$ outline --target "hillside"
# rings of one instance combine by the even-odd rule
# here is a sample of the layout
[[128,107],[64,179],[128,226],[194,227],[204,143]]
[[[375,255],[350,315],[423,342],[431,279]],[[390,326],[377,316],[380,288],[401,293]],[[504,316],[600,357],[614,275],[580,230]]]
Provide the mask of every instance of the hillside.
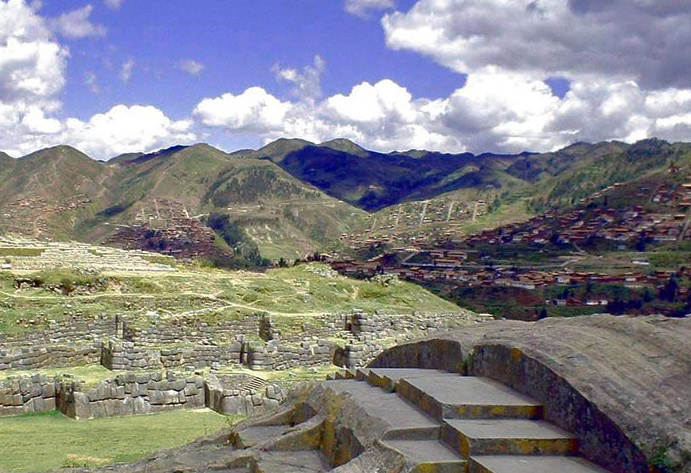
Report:
[[[456,155],[417,150],[385,154],[369,151],[344,138],[318,144],[302,140],[280,139],[257,150],[241,150],[229,154],[208,145],[176,146],[153,153],[129,153],[101,163],[72,148],[63,146],[43,150],[17,160],[0,154],[0,229],[41,238],[75,239],[157,251],[182,257],[228,258],[234,255],[260,263],[259,254],[273,260],[298,258],[312,252],[333,249],[338,241],[351,247],[377,238],[407,242],[434,237],[462,236],[510,222],[522,221],[545,212],[571,208],[586,198],[616,184],[635,181],[658,174],[664,177],[672,164],[684,170],[691,164],[691,145],[651,139],[631,145],[618,142],[578,143],[554,152],[510,155],[465,153]],[[225,237],[205,225],[210,215],[226,216]]]
[[[42,238],[77,239],[88,242],[105,242],[119,246],[154,250],[181,256],[197,256],[230,257],[239,252],[255,254],[257,248],[263,257],[272,259],[301,257],[322,247],[348,229],[348,221],[363,212],[327,196],[317,189],[292,177],[276,165],[266,160],[238,158],[204,144],[187,147],[178,146],[150,154],[129,154],[120,156],[106,163],[96,161],[72,148],[62,147],[47,149],[19,159],[2,159],[0,171],[8,176],[0,185],[0,227],[7,231]],[[225,242],[204,224],[209,214],[228,215],[239,231],[238,241]]]

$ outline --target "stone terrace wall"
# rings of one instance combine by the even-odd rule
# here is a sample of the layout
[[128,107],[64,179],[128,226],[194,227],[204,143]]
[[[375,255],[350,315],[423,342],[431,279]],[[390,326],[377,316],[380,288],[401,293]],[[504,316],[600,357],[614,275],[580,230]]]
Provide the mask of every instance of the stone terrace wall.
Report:
[[152,413],[181,408],[196,408],[205,407],[204,379],[199,375],[186,376],[170,372],[164,373],[137,374],[130,372],[102,382],[97,388],[83,392],[79,381],[63,382],[58,386],[57,407],[63,414],[76,419],[83,419]]
[[160,349],[147,349],[130,342],[122,343],[112,341],[103,343],[102,348],[101,364],[112,371],[137,369],[142,370],[189,367],[198,369],[218,364],[225,365],[240,364],[245,344],[238,341],[225,345],[210,344],[206,345],[197,345],[190,347],[171,347]]
[[12,369],[31,370],[48,367],[60,367],[81,365],[98,363],[101,356],[101,349],[100,344],[94,344],[78,346],[52,345],[30,345],[25,348],[10,348],[8,349],[0,348],[0,371]]
[[196,325],[187,324],[173,325],[161,325],[144,328],[128,327],[125,338],[138,344],[162,345],[180,343],[195,343],[203,341],[211,342],[226,343],[234,341],[238,334],[259,334],[260,315],[256,314],[241,319],[228,321],[213,326],[203,322]]
[[[196,369],[220,365],[245,364],[254,370],[286,369],[298,366],[310,366],[334,362],[347,366],[362,366],[383,350],[382,339],[388,344],[466,325],[476,321],[477,317],[464,314],[405,314],[399,315],[369,314],[356,310],[346,314],[324,314],[311,317],[304,332],[293,328],[285,335],[268,314],[260,313],[235,321],[228,321],[217,326],[193,323],[162,325],[145,329],[131,328],[123,316],[103,317],[86,321],[75,319],[52,323],[49,329],[15,336],[0,336],[0,371],[10,369],[31,369],[99,363],[112,370]],[[255,339],[261,335],[266,342],[247,343],[246,339]],[[335,339],[342,348],[338,350]]]
[[56,391],[55,378],[40,374],[36,374],[32,376],[12,377],[0,382],[0,416],[13,415],[41,412],[56,409]]
[[255,342],[248,344],[247,351],[247,366],[253,370],[282,370],[300,366],[312,366],[333,363],[336,350],[335,343],[322,339],[317,341],[304,341],[297,344],[284,343],[274,340],[265,343]]
[[87,320],[80,317],[72,317],[65,320],[49,322],[48,329],[29,331],[14,335],[0,334],[0,343],[3,347],[18,346],[25,346],[29,344],[60,343],[95,341],[121,336],[122,324],[120,317],[105,315],[98,318]]
[[188,409],[208,407],[224,415],[240,414],[251,415],[275,408],[286,398],[281,385],[267,383],[259,378],[247,375],[222,378],[209,374],[207,381],[199,374],[185,375],[169,371],[165,373],[159,371],[151,373],[123,373],[102,382],[95,388],[85,390],[81,382],[68,375],[60,377],[50,377],[40,374],[29,376],[11,377],[0,383],[0,416],[4,416],[58,410],[67,416],[76,419],[84,419],[146,414],[184,408]]

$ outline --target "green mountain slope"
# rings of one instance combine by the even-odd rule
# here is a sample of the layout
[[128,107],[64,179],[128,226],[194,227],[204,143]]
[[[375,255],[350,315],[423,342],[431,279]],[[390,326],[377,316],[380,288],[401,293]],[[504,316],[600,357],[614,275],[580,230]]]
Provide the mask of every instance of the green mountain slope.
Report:
[[[177,251],[182,243],[195,255],[196,247],[208,246],[204,251],[218,254],[237,253],[204,224],[210,214],[228,215],[232,224],[239,229],[239,245],[258,247],[262,255],[272,259],[301,257],[325,246],[349,228],[349,221],[363,212],[326,195],[318,189],[299,181],[268,160],[233,156],[204,144],[188,147],[178,146],[148,154],[135,153],[118,156],[106,163],[95,161],[73,148],[59,147],[44,150],[19,159],[0,158],[0,172],[8,177],[0,182],[0,229],[43,238],[71,238],[92,242],[104,242],[160,250]],[[161,247],[151,248],[152,241]]]
[[[0,229],[45,238],[70,238],[93,242],[113,242],[195,257],[199,250],[228,255],[254,247],[271,259],[299,257],[316,250],[328,250],[345,234],[360,233],[364,240],[369,235],[407,232],[412,239],[420,229],[438,234],[463,233],[501,224],[503,220],[518,221],[548,210],[568,208],[610,186],[666,172],[673,162],[683,165],[691,160],[691,145],[652,139],[629,145],[621,142],[579,143],[551,153],[491,154],[447,154],[417,150],[384,154],[369,151],[343,138],[316,145],[304,140],[280,139],[257,150],[242,150],[229,154],[205,144],[176,146],[150,154],[128,153],[103,163],[67,146],[46,149],[16,160],[0,153]],[[205,225],[210,214],[228,217],[224,240]]]

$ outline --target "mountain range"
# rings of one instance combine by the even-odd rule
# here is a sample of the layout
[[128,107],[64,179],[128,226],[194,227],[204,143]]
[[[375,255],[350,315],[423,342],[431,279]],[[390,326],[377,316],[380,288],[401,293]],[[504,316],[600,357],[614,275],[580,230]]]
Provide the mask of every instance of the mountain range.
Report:
[[[630,145],[622,142],[578,143],[551,153],[491,154],[449,154],[420,150],[383,154],[367,150],[343,138],[319,144],[297,139],[280,139],[257,150],[240,150],[230,154],[205,144],[172,147],[153,153],[126,153],[105,162],[95,160],[68,145],[45,149],[17,159],[0,152],[0,231],[21,233],[40,238],[75,239],[89,242],[151,246],[151,242],[139,241],[161,231],[194,242],[193,236],[184,234],[192,221],[203,222],[210,215],[225,215],[242,236],[232,241],[215,240],[218,249],[232,253],[241,239],[256,246],[262,255],[271,259],[300,257],[309,252],[329,248],[344,233],[362,230],[371,213],[380,213],[412,201],[429,200],[503,202],[492,209],[501,221],[502,211],[509,217],[530,216],[548,209],[567,208],[579,200],[617,182],[626,182],[656,174],[664,175],[672,163],[684,170],[691,166],[691,145],[652,139]],[[139,233],[132,233],[131,228],[144,229]]]

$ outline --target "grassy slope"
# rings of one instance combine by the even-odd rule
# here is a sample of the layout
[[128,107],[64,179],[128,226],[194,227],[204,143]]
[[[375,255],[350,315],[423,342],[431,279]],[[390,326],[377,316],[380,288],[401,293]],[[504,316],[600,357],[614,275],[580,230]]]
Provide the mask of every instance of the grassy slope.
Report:
[[[340,276],[326,277],[314,272],[328,269],[320,265],[303,265],[291,268],[271,270],[264,274],[215,270],[184,270],[177,273],[150,277],[123,274],[112,276],[111,284],[106,290],[83,296],[61,296],[41,288],[25,289],[15,293],[12,280],[7,273],[0,273],[0,332],[10,333],[42,327],[49,319],[63,319],[71,314],[79,314],[84,317],[126,311],[136,324],[150,324],[147,311],[158,311],[163,319],[192,315],[196,319],[211,322],[239,318],[258,311],[267,311],[293,327],[297,320],[308,321],[313,314],[346,312],[356,308],[372,311],[379,310],[390,313],[433,312],[446,312],[459,311],[458,307],[413,284],[405,283],[385,287],[373,282],[350,279]],[[35,321],[34,325],[15,322],[22,319]]]
[[0,160],[0,177],[9,176],[0,181],[0,206],[16,199],[43,199],[49,202],[60,202],[80,194],[91,200],[91,204],[79,210],[46,215],[42,208],[26,208],[10,207],[13,213],[20,213],[12,220],[25,223],[18,228],[31,227],[36,218],[49,218],[49,236],[60,239],[76,238],[92,242],[104,241],[121,225],[133,222],[137,214],[143,210],[149,215],[155,214],[155,201],[168,200],[178,202],[194,216],[212,211],[230,213],[234,219],[238,219],[266,255],[272,259],[301,257],[334,239],[349,228],[350,219],[364,212],[323,194],[317,189],[296,179],[268,160],[230,155],[204,144],[189,147],[175,147],[148,155],[133,154],[121,156],[107,163],[94,161],[73,148],[65,147],[50,148],[17,160],[1,155]]
[[38,472],[53,470],[63,467],[94,467],[116,462],[131,462],[159,449],[180,446],[202,435],[209,434],[228,426],[231,419],[208,410],[178,410],[149,416],[136,416],[78,421],[74,421],[56,412],[4,418],[0,418],[0,442],[2,449],[0,456],[0,471],[5,473]]

